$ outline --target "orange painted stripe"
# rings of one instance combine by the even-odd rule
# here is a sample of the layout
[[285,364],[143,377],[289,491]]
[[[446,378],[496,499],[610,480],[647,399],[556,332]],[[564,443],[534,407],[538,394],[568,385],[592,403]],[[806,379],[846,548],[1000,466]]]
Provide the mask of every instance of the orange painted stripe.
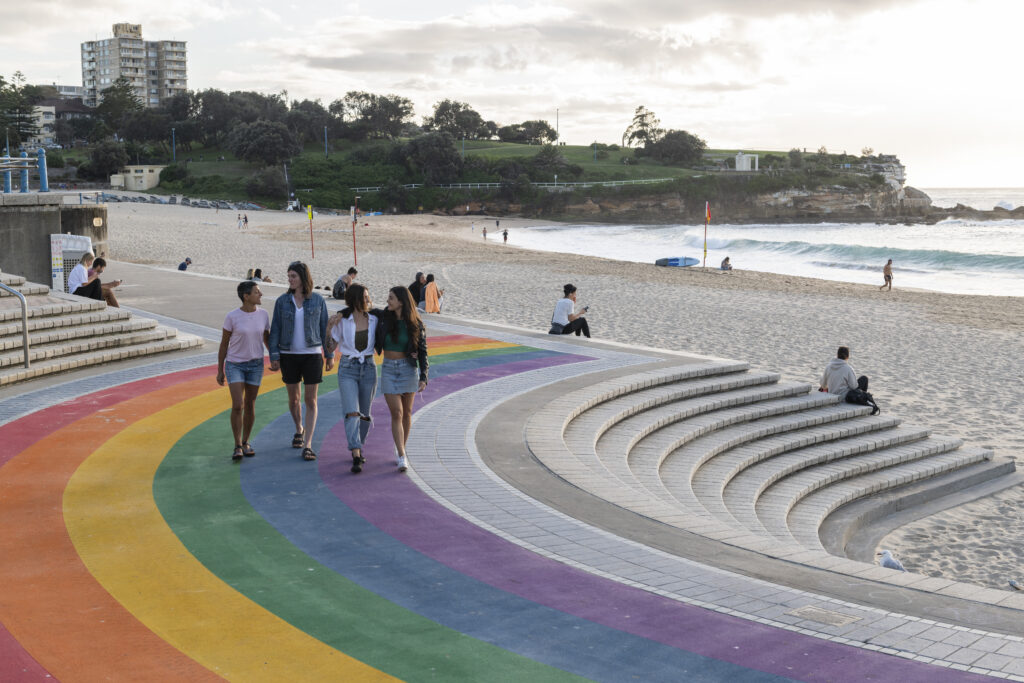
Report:
[[[4,559],[0,573],[0,619],[31,656],[56,677],[71,680],[155,680],[174,679],[196,681],[221,679],[152,633],[99,585],[83,564],[69,538],[63,516],[63,494],[68,481],[80,464],[96,449],[127,426],[172,405],[211,390],[213,375],[124,400],[50,434],[11,459],[0,471],[0,545]],[[224,389],[225,407],[230,405],[229,393]]]

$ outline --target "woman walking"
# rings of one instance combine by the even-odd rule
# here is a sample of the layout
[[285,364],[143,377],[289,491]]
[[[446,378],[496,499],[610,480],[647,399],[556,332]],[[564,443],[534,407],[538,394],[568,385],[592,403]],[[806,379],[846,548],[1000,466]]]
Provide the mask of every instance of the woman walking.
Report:
[[403,473],[407,468],[406,444],[411,428],[411,416],[415,394],[426,388],[428,367],[426,333],[409,290],[403,286],[397,286],[390,289],[386,310],[381,314],[376,337],[376,350],[383,355],[381,375],[381,388],[390,412],[392,433],[396,449],[398,470]]
[[370,410],[377,386],[376,368],[374,358],[377,326],[383,312],[377,309],[371,309],[372,302],[365,287],[354,282],[345,289],[344,298],[347,307],[331,318],[328,324],[333,345],[341,353],[338,365],[338,384],[344,418],[345,432],[352,459],[351,472],[360,473],[365,460],[363,447],[371,425]]
[[[295,425],[295,432],[291,444],[293,448],[302,448],[302,458],[311,462],[318,457],[311,447],[317,416],[317,391],[323,375],[324,355],[329,372],[333,367],[333,354],[325,353],[324,343],[327,338],[328,309],[325,300],[313,291],[313,280],[307,265],[297,260],[288,266],[287,274],[289,290],[278,298],[275,305],[268,347],[273,371],[280,369],[288,394],[290,411]],[[299,393],[300,380],[304,387],[305,419],[303,419]]]
[[270,318],[266,310],[260,308],[262,293],[256,282],[247,280],[238,284],[237,293],[242,305],[228,313],[223,324],[222,337],[218,355],[217,383],[222,386],[227,382],[232,400],[230,423],[234,438],[233,461],[240,461],[243,456],[252,457],[256,453],[249,441],[254,422],[254,406],[263,375],[264,363],[264,346],[269,346]]

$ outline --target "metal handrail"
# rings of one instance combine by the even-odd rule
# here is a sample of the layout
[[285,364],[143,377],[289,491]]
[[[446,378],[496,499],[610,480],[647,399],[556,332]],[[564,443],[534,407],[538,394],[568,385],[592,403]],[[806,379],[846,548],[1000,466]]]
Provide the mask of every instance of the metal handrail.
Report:
[[1,288],[18,297],[20,300],[22,312],[23,332],[24,367],[27,369],[30,367],[28,329],[27,325],[28,317],[27,312],[28,308],[26,299],[23,293],[16,290],[1,282],[0,287]]

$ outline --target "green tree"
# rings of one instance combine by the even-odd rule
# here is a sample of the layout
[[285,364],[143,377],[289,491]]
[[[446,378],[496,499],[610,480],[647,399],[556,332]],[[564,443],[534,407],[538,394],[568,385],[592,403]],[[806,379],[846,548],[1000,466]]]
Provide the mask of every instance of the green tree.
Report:
[[96,113],[103,122],[115,133],[120,133],[123,125],[129,114],[143,110],[143,104],[136,94],[126,77],[121,76],[109,87],[101,91],[102,99],[96,109]]
[[664,131],[660,128],[660,121],[653,112],[641,105],[636,109],[631,123],[623,134],[623,146],[645,146],[660,139],[664,135]]
[[511,124],[497,129],[497,137],[503,142],[513,142],[527,144],[542,144],[553,142],[557,139],[557,133],[545,120],[533,120],[515,124]]
[[463,161],[455,146],[454,138],[450,134],[442,132],[434,132],[425,134],[411,140],[402,147],[402,153],[406,166],[410,172],[420,176],[426,184],[435,184],[455,182],[461,173]]
[[700,162],[706,149],[706,144],[704,140],[685,131],[677,130],[669,130],[659,140],[647,143],[644,148],[646,155],[661,162],[679,165],[694,165]]
[[357,130],[364,130],[367,137],[394,139],[400,135],[406,123],[410,121],[414,112],[412,103],[409,99],[395,95],[380,95],[359,91],[350,91],[340,100],[335,100],[329,107],[329,111],[343,122],[348,123]]
[[89,169],[92,177],[105,178],[122,170],[129,163],[129,157],[123,144],[112,140],[104,140],[97,145],[90,154]]
[[38,132],[38,128],[35,123],[34,105],[40,98],[39,89],[34,86],[30,86],[25,83],[25,78],[20,71],[16,71],[9,82],[0,75],[0,124],[6,129],[13,149],[18,144],[26,141]]
[[489,129],[481,115],[477,112],[467,103],[445,99],[435,104],[433,116],[424,118],[423,123],[424,130],[431,131],[447,132],[456,138],[476,139],[489,137]]
[[287,125],[301,142],[313,142],[322,140],[324,128],[329,124],[330,114],[319,101],[312,101],[307,99],[301,102],[293,101],[286,118]]
[[142,109],[125,115],[121,127],[121,134],[124,139],[136,142],[157,142],[163,144],[169,144],[171,124],[167,114],[153,109]]
[[261,120],[255,122],[236,126],[227,139],[227,146],[238,158],[254,163],[273,165],[281,163],[301,152],[301,148],[285,124],[277,121]]
[[789,164],[791,168],[801,168],[803,165],[803,154],[799,149],[793,148],[788,153]]

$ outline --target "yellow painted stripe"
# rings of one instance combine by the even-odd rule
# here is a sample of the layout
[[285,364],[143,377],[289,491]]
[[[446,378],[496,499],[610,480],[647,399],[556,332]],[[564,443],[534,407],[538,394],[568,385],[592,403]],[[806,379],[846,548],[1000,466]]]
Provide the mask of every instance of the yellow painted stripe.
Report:
[[485,343],[440,344],[431,346],[428,339],[428,353],[435,355],[473,351],[516,347],[519,344],[501,342]]
[[[64,511],[69,535],[88,569],[112,596],[156,634],[204,666],[226,678],[244,681],[305,679],[394,680],[386,674],[324,644],[259,606],[219,579],[196,560],[172,532],[158,510],[152,492],[153,478],[162,460],[181,437],[201,423],[224,410],[226,390],[220,389],[180,403],[129,426],[92,454],[75,473],[64,492]],[[279,378],[267,377],[263,391],[279,386]],[[225,454],[225,467],[231,466]]]

